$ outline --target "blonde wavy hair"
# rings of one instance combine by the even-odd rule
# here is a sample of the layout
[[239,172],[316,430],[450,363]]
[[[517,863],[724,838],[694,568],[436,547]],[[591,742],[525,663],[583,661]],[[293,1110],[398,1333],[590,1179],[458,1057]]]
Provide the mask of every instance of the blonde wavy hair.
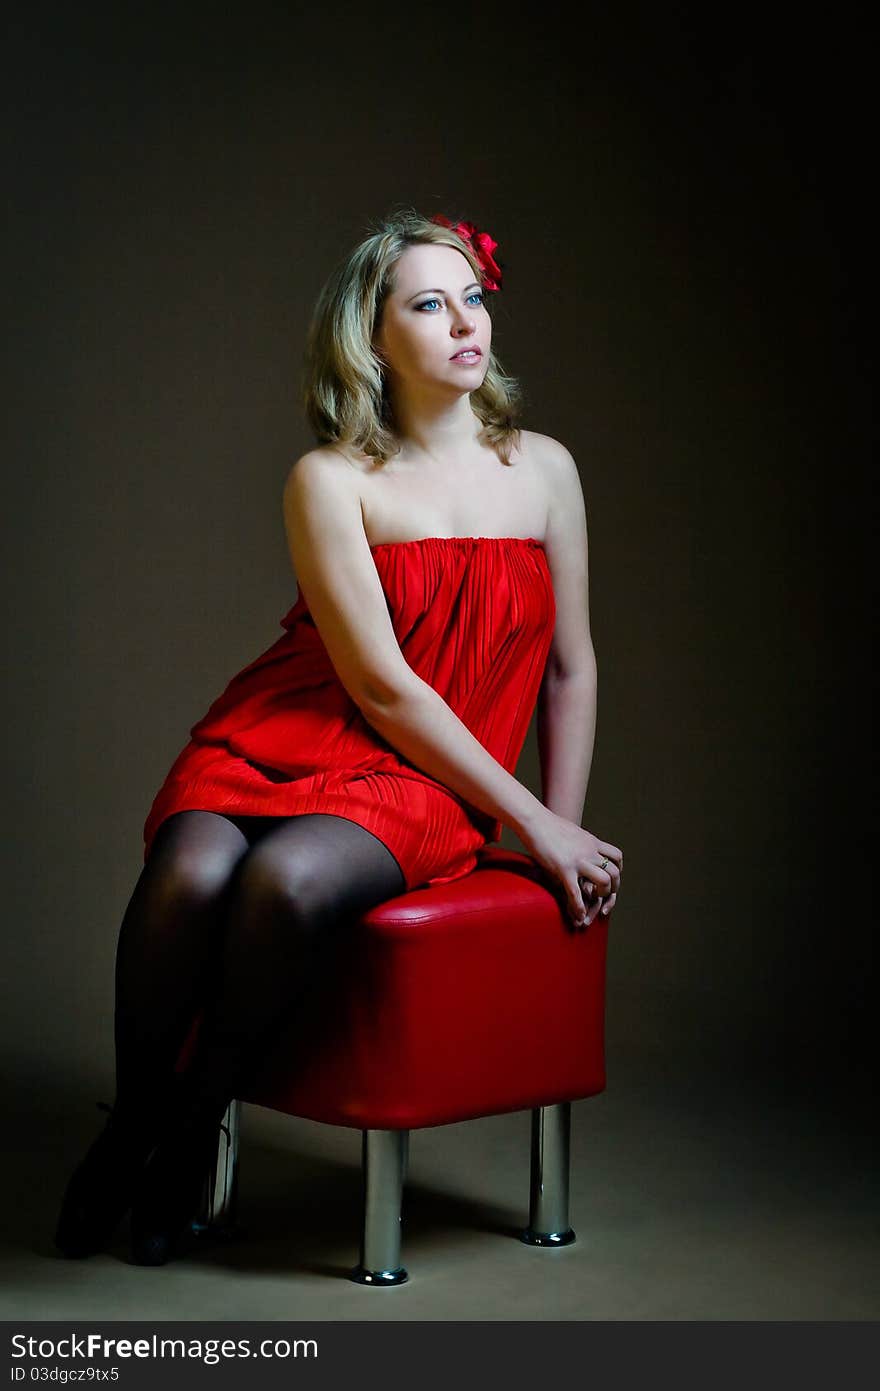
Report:
[[[471,265],[476,281],[483,283],[482,269],[470,244],[451,229],[433,222],[411,208],[403,208],[384,218],[335,268],[319,294],[308,331],[302,385],[302,405],[319,444],[347,444],[384,464],[399,450],[381,362],[372,345],[384,303],[393,287],[394,266],[408,246],[427,243],[447,245],[461,252]],[[523,397],[518,381],[503,371],[492,347],[484,380],[470,395],[471,406],[483,425],[480,437],[493,446],[503,463],[510,465],[510,448],[519,445],[519,427],[515,424]]]

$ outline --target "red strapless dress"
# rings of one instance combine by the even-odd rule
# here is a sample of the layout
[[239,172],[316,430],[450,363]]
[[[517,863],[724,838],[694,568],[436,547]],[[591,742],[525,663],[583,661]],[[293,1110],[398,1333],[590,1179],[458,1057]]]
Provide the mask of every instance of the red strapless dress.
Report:
[[[144,827],[144,860],[160,823],[178,810],[201,809],[237,815],[280,816],[319,812],[346,817],[374,833],[397,859],[409,889],[452,881],[475,869],[478,849],[500,837],[501,825],[408,761],[369,725],[340,682],[302,594],[280,623],[286,632],[236,676],[190,731],[190,740],[175,760],[153,802]],[[537,698],[554,629],[555,597],[543,543],[534,538],[431,537],[373,545],[371,550],[403,657],[414,671],[438,692],[470,731],[509,772],[514,773]]]

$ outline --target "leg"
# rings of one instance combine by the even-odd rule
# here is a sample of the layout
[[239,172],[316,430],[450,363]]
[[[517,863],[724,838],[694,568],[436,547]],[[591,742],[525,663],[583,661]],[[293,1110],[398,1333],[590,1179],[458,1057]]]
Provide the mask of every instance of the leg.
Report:
[[117,944],[115,1026],[117,1099],[105,1128],[74,1173],[65,1192],[55,1236],[56,1245],[68,1256],[84,1256],[101,1249],[130,1204],[133,1186],[152,1148],[174,1065],[205,985],[207,963],[218,935],[221,909],[232,873],[250,843],[240,829],[223,815],[199,811],[174,814],[160,827],[123,919]]
[[401,1209],[409,1142],[409,1130],[366,1130],[362,1134],[363,1223],[359,1264],[351,1273],[350,1279],[358,1283],[382,1287],[404,1283],[408,1278],[407,1270],[400,1264]]
[[530,1214],[528,1228],[520,1234],[520,1239],[527,1244],[554,1247],[563,1246],[575,1241],[575,1234],[569,1223],[570,1127],[571,1102],[563,1102],[533,1109],[531,1128]]
[[141,1200],[136,1204],[132,1222],[134,1258],[141,1263],[163,1264],[196,1209],[216,1149],[220,1122],[231,1100],[277,1038],[292,1009],[306,996],[335,928],[405,890],[405,878],[396,860],[376,836],[345,818],[321,813],[281,819],[259,836],[242,861],[226,905],[224,934],[218,956],[215,986],[204,1010],[194,1056],[181,1081],[180,1098],[167,1134],[148,1163]]
[[160,827],[122,923],[117,948],[115,975],[115,1029],[117,1105],[131,1111],[143,1107],[164,1087],[208,988],[212,962],[222,931],[223,913],[235,870],[250,846],[247,835],[230,818],[211,812],[192,810],[173,814]]
[[192,1230],[198,1234],[230,1236],[241,1234],[236,1220],[239,1167],[241,1100],[232,1099],[222,1120],[216,1155],[212,1157],[200,1205],[191,1223]]

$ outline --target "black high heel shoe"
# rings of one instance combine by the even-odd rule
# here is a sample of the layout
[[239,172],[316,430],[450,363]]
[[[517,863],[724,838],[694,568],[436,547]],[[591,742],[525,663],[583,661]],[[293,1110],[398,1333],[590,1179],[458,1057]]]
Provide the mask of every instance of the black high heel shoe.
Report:
[[206,1180],[216,1159],[222,1116],[213,1109],[202,1110],[197,1105],[184,1112],[182,1102],[143,1170],[132,1207],[131,1220],[131,1255],[135,1263],[145,1265],[164,1265],[178,1250],[181,1239],[197,1213]]
[[104,1102],[97,1102],[99,1108],[110,1113],[104,1128],[75,1169],[66,1187],[54,1236],[54,1244],[67,1258],[82,1258],[97,1253],[105,1246],[132,1203],[137,1182],[156,1143],[157,1117],[143,1114],[125,1116],[118,1104],[112,1107]]

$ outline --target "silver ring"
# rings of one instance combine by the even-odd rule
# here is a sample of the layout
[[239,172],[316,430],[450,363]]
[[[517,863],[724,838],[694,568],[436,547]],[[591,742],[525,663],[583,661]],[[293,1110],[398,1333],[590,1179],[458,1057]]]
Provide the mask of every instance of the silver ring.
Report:
[[607,858],[606,858],[601,861],[599,868],[605,871],[609,862]]

